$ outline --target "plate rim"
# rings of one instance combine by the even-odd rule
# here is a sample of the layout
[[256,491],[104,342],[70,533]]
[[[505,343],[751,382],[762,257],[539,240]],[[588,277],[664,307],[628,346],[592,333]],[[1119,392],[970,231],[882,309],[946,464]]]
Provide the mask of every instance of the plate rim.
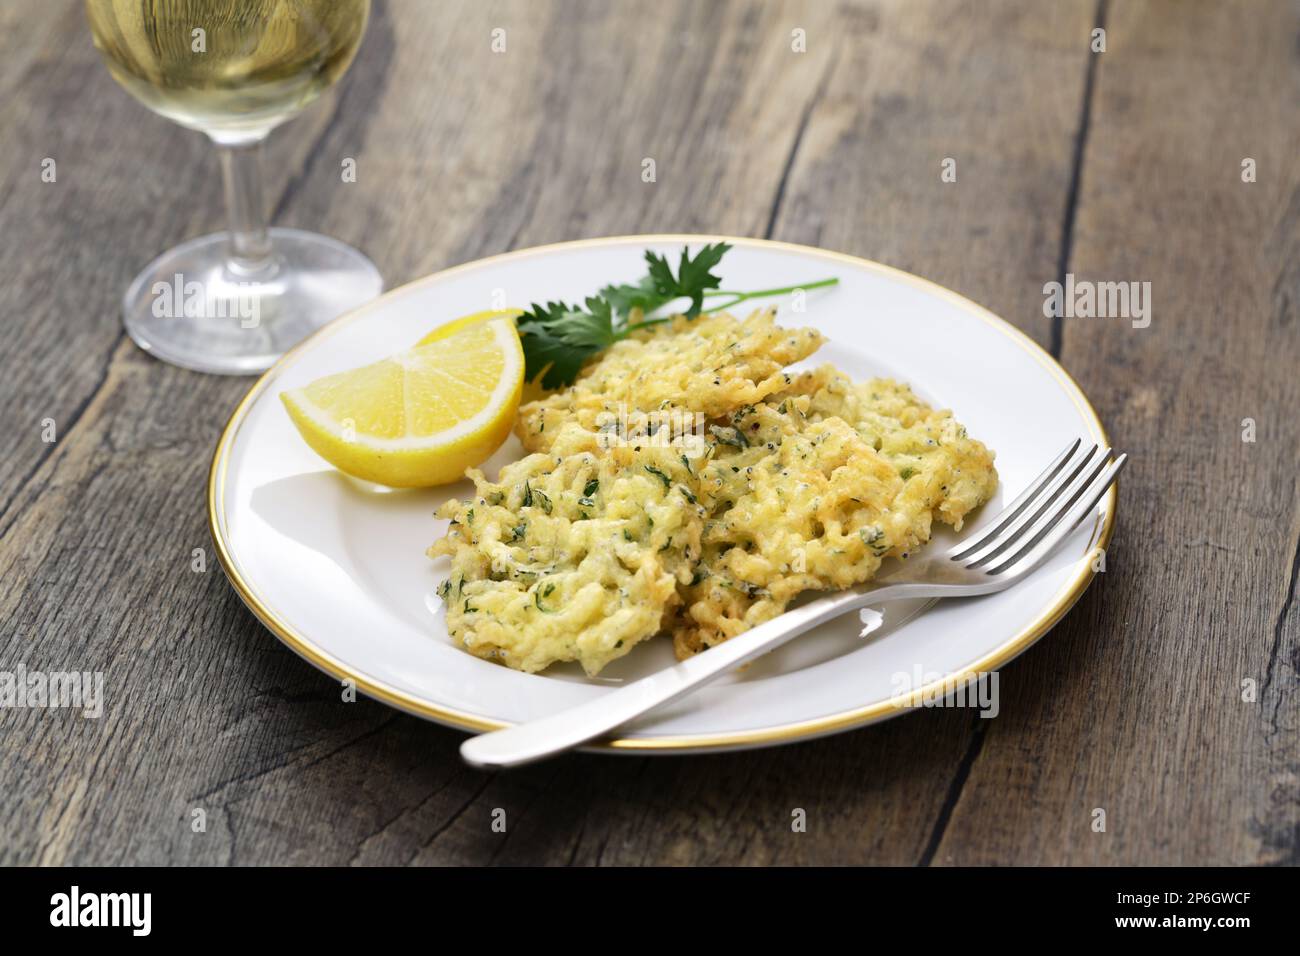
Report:
[[[550,252],[614,245],[725,242],[737,247],[773,249],[825,257],[898,280],[937,295],[1010,338],[1060,384],[1103,444],[1110,445],[1102,420],[1079,383],[1052,355],[1024,332],[980,304],[933,281],[895,267],[846,253],[785,241],[714,234],[668,233],[619,235],[549,243],[500,253],[447,267],[388,290],[375,299],[337,317],[289,350],[256,380],[231,413],[216,444],[209,469],[207,503],[209,531],[223,572],[244,604],[274,636],[309,663],[339,680],[352,681],[359,691],[390,706],[452,728],[473,733],[501,729],[511,724],[431,703],[357,671],[324,650],[289,625],[241,575],[224,534],[224,489],[230,449],[251,407],[283,367],[296,356],[392,298],[460,272],[503,261]],[[1054,596],[1049,606],[1029,625],[960,672],[885,700],[812,719],[723,734],[622,737],[590,744],[582,749],[607,752],[696,753],[790,743],[865,726],[913,710],[905,702],[921,697],[1006,664],[1037,642],[1071,609],[1093,581],[1096,551],[1106,549],[1114,530],[1119,489],[1113,484],[1104,499],[1099,537],[1094,524],[1093,545],[1077,574]]]

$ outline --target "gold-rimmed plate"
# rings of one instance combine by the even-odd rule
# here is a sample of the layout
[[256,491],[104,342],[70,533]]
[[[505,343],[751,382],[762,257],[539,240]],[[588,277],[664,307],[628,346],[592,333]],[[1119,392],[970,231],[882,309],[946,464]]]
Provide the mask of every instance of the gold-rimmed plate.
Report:
[[[633,280],[642,273],[645,249],[674,254],[684,244],[733,243],[719,270],[727,288],[760,288],[837,276],[840,284],[776,304],[788,322],[816,326],[831,340],[813,359],[831,361],[856,379],[886,374],[907,382],[932,403],[952,408],[971,433],[996,450],[1003,491],[967,526],[977,528],[1032,479],[1051,455],[1075,436],[1105,442],[1103,425],[1078,385],[1033,341],[983,308],[926,280],[867,260],[792,244],[720,236],[656,235],[587,240],[520,250],[452,268],[404,286],[339,319],[297,347],[261,378],[236,408],[216,447],[209,482],[210,527],[222,565],[242,599],[273,633],[310,662],[375,699],[467,732],[492,729],[571,707],[672,661],[667,640],[647,642],[590,681],[575,668],[552,668],[540,676],[519,673],[465,654],[447,636],[436,591],[448,568],[423,554],[444,527],[431,514],[446,497],[467,495],[470,484],[398,493],[366,487],[334,472],[302,443],[277,398],[279,392],[404,349],[440,323],[473,311],[546,299],[579,299],[611,280]],[[1115,490],[1052,560],[1020,585],[997,595],[922,608],[890,605],[883,624],[864,639],[857,619],[832,622],[592,748],[652,752],[709,751],[775,744],[836,732],[894,716],[966,676],[996,670],[1046,633],[1086,589],[1114,524]],[[484,467],[490,473],[522,452],[513,438]],[[956,540],[943,531],[934,546]]]

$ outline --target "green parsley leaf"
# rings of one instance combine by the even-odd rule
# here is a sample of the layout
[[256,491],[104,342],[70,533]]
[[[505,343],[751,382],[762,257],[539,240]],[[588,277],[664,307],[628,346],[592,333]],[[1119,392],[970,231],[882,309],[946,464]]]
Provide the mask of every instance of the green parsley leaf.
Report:
[[587,359],[627,334],[623,329],[615,329],[610,304],[597,296],[586,299],[587,311],[558,302],[548,302],[544,307],[533,303],[531,310],[518,317],[517,324],[525,357],[525,378],[531,382],[541,374],[543,387],[549,389],[572,383]]
[[684,314],[690,319],[700,314],[706,290],[719,288],[722,280],[711,272],[731,246],[726,243],[717,243],[704,246],[693,259],[689,255],[688,249],[684,247],[681,254],[676,278],[672,273],[666,258],[647,251],[646,257],[650,270],[650,276],[655,281],[657,292],[669,298],[684,297],[690,299],[691,304]]
[[659,294],[655,280],[648,274],[635,284],[606,285],[600,292],[601,296],[606,299],[620,316],[627,317],[634,308],[640,308],[644,314],[649,314],[669,300]]
[[[750,298],[783,294],[795,288],[816,288],[836,283],[834,278],[781,289],[765,289],[748,292],[720,292],[721,279],[712,271],[731,247],[727,242],[706,244],[692,257],[687,246],[682,248],[675,274],[666,256],[646,250],[647,274],[635,282],[604,286],[598,295],[585,299],[585,308],[556,301],[533,305],[516,319],[525,358],[525,378],[532,383],[540,377],[543,388],[552,389],[574,383],[585,362],[641,326],[628,323],[630,314],[638,309],[644,317],[675,299],[690,300],[684,315],[691,319],[701,314],[705,297],[722,296],[728,301],[709,310],[723,309]],[[657,317],[650,324],[667,321]]]
[[700,313],[706,291],[720,287],[720,278],[710,272],[731,247],[727,242],[705,245],[692,259],[688,247],[683,247],[675,276],[666,257],[648,251],[644,254],[648,265],[648,274],[635,283],[605,286],[600,295],[607,300],[618,314],[626,318],[634,308],[639,308],[646,315],[676,298],[687,298],[691,303],[684,315],[692,319]]
[[613,344],[626,333],[621,329],[615,329],[610,302],[598,296],[585,299],[587,311],[575,308],[564,312],[555,330],[556,334],[566,342],[576,347],[594,346],[601,349]]

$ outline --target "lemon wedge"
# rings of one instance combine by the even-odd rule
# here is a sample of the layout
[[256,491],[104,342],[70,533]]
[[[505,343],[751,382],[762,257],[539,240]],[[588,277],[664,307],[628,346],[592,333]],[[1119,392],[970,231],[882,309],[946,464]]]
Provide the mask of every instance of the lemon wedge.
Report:
[[[496,318],[504,317],[514,319],[524,314],[524,310],[516,308],[494,310],[486,310],[470,314],[448,322],[434,329],[422,338],[416,345],[422,345],[439,340],[455,333],[467,326]],[[540,386],[543,375],[538,374],[533,381],[524,381],[520,403],[524,404],[544,398],[548,392]]]
[[437,327],[418,341],[417,346],[422,346],[448,337],[471,325],[498,318],[506,318],[513,319],[523,314],[523,310],[515,308],[510,309],[486,310],[469,314],[445,323]]
[[442,338],[431,335],[414,348],[370,365],[318,379],[305,387],[280,393],[286,409],[308,445],[339,470],[356,477],[394,487],[421,487],[450,483],[462,478],[466,469],[482,463],[504,442],[512,427],[523,385],[524,357],[513,319],[503,317],[471,322],[457,319],[456,328]]

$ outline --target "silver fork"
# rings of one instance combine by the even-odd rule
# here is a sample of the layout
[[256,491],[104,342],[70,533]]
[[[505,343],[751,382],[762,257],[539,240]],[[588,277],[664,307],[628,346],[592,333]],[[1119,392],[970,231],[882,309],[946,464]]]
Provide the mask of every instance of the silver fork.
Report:
[[1010,587],[1044,563],[1078,524],[1090,515],[1125,463],[1126,454],[1113,459],[1111,450],[1076,439],[989,526],[945,553],[933,556],[917,555],[861,588],[827,594],[693,657],[578,706],[538,720],[469,738],[461,746],[461,755],[472,767],[491,768],[517,766],[565,751],[606,734],[653,709],[679,698],[723,673],[781,645],[822,623],[856,609],[900,599],[966,597],[993,593]]

